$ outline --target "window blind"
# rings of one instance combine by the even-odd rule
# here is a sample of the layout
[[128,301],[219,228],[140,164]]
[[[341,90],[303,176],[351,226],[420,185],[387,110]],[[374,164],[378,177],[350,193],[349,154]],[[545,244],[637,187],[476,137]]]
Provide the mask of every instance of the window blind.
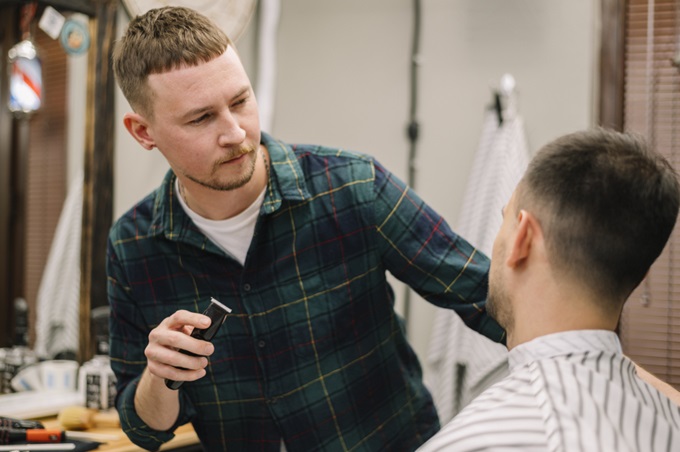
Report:
[[[623,129],[644,135],[656,149],[670,159],[676,170],[680,171],[680,81],[680,70],[672,62],[679,50],[678,45],[678,0],[627,0],[625,15],[625,65]],[[643,367],[676,388],[680,390],[680,283],[677,279],[680,274],[680,226],[676,226],[670,241],[645,280],[633,293],[624,308],[620,329],[620,335],[625,353]]]

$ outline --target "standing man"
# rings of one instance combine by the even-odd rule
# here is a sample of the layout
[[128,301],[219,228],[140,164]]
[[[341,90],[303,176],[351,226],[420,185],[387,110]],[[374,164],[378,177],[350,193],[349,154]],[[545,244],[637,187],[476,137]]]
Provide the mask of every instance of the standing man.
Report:
[[[506,329],[511,374],[481,394],[420,449],[424,452],[505,450],[538,451],[680,451],[680,407],[664,395],[640,379],[635,366],[622,352],[616,329],[624,303],[662,251],[676,221],[680,200],[679,179],[669,163],[633,136],[598,129],[567,135],[547,145],[535,156],[503,212],[503,223],[493,246],[488,311]],[[653,377],[643,374],[643,378],[661,384]],[[659,386],[670,394],[673,388]]]
[[[111,229],[108,252],[108,283],[112,365],[118,380],[117,406],[124,430],[138,446],[153,450],[172,437],[175,427],[191,421],[205,450],[317,451],[322,450],[414,450],[440,429],[431,396],[423,385],[420,365],[404,334],[402,321],[394,310],[394,295],[385,275],[389,271],[435,305],[455,310],[470,327],[499,342],[505,332],[485,313],[489,260],[451,231],[447,223],[412,191],[370,156],[333,148],[286,144],[260,131],[255,95],[233,44],[212,22],[190,9],[169,7],[153,10],[132,20],[114,52],[115,77],[134,111],[123,116],[126,128],[145,150],[159,149],[172,167],[160,187],[119,219]],[[213,297],[234,310],[211,343],[190,337],[191,329],[208,327],[209,319],[201,314]],[[167,389],[165,379],[185,382],[179,390]]]

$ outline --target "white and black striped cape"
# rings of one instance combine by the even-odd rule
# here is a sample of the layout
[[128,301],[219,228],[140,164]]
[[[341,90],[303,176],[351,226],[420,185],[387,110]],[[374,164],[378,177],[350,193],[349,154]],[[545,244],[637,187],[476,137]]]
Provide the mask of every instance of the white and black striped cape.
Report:
[[680,408],[654,388],[637,377],[634,364],[622,354],[620,342],[615,333],[609,331],[587,330],[551,334],[517,346],[509,353],[510,375],[484,392],[462,411],[436,435],[418,450],[423,452],[442,451],[589,451],[606,452],[623,451],[680,452]]

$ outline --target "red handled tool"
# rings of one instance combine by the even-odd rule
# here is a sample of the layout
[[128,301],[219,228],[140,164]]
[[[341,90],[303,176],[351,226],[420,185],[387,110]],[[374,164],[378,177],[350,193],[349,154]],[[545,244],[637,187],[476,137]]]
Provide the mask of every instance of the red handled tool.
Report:
[[19,442],[57,443],[65,440],[65,432],[59,429],[25,429],[3,428],[0,431],[0,444],[9,444]]

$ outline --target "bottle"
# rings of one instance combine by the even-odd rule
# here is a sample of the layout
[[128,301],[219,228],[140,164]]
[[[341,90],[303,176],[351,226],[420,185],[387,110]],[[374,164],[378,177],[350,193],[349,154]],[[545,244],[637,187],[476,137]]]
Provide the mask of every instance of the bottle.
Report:
[[5,371],[5,364],[6,358],[9,348],[0,348],[0,395],[6,393],[5,388],[6,384]]
[[38,361],[37,356],[28,346],[28,305],[25,299],[17,297],[14,301],[14,311],[15,319],[14,328],[13,347],[3,349],[0,353],[0,360],[3,362],[0,365],[0,393],[9,393],[14,392],[11,382],[14,377],[22,368],[35,363]]
[[110,309],[107,305],[92,309],[91,315],[96,342],[96,352],[93,358],[82,365],[79,371],[79,390],[83,396],[85,406],[92,409],[103,410],[114,407],[116,392],[116,379],[110,364],[108,336],[108,322]]

